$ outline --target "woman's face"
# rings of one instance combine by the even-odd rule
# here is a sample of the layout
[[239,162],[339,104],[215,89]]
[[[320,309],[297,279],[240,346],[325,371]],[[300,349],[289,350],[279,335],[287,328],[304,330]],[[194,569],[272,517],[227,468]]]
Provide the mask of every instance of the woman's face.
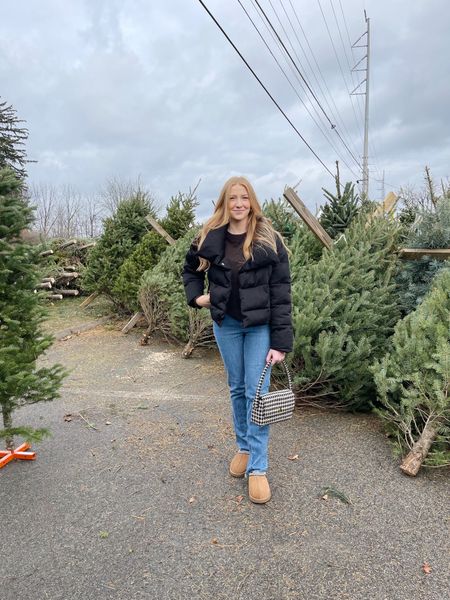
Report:
[[231,186],[229,199],[228,202],[228,207],[230,215],[230,221],[241,222],[248,219],[250,211],[250,199],[246,188],[240,184],[235,184]]

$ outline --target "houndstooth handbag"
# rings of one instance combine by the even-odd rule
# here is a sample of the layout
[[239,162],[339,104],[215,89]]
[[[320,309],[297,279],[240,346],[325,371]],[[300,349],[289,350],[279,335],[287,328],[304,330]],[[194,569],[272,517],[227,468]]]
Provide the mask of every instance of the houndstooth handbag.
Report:
[[262,372],[256,391],[253,403],[251,417],[251,421],[261,426],[286,420],[292,417],[295,404],[295,399],[292,387],[291,377],[287,365],[283,359],[282,364],[288,379],[288,388],[271,392],[261,395],[261,389],[268,369],[272,363],[267,363]]

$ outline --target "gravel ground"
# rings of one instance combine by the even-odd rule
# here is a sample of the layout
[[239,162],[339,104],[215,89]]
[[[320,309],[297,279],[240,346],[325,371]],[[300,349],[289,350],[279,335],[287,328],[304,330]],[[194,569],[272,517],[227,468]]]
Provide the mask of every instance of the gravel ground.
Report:
[[[400,471],[377,419],[372,415],[336,414],[310,409],[297,412],[291,422],[271,427],[270,478],[274,498],[265,507],[248,502],[245,481],[231,478],[226,469],[234,450],[227,387],[220,358],[215,351],[196,351],[190,360],[181,359],[181,349],[155,340],[142,348],[137,330],[125,336],[109,328],[102,327],[55,343],[45,360],[61,362],[72,370],[57,401],[22,409],[15,417],[16,423],[50,427],[53,435],[38,446],[36,462],[12,462],[0,471],[1,539],[0,596],[2,600],[146,599],[169,600],[193,599],[418,600],[448,599],[450,582],[449,504],[449,470],[423,470],[417,478],[407,478]],[[330,485],[350,498],[351,505],[332,497],[321,499],[321,489]],[[432,573],[424,573],[422,566],[427,561]]]

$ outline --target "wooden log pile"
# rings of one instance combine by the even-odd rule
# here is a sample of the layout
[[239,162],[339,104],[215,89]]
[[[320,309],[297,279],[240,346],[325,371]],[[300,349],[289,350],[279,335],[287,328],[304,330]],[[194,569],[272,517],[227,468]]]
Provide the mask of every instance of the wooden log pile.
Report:
[[62,271],[54,277],[44,277],[41,282],[36,285],[36,290],[41,290],[46,289],[50,292],[47,298],[53,300],[61,300],[65,297],[79,296],[80,291],[77,287],[73,287],[75,280],[79,277],[79,273],[74,271]]
[[41,252],[40,255],[48,269],[44,276],[42,277],[41,282],[36,285],[36,291],[46,290],[48,293],[45,297],[52,301],[61,300],[67,297],[71,297],[78,296],[81,291],[79,280],[81,275],[80,270],[83,269],[88,249],[95,246],[95,242],[87,243],[83,240],[70,239],[52,243],[53,248]]

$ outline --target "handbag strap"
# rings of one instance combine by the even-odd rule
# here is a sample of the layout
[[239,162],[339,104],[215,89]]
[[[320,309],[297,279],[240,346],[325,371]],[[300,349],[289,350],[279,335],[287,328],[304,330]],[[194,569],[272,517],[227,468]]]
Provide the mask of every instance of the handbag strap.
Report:
[[[261,391],[267,371],[271,365],[271,362],[267,362],[261,374],[257,387],[255,395],[257,399],[260,395]],[[289,389],[292,390],[292,382],[290,373],[285,360],[281,361],[284,368],[284,370],[287,376]]]

